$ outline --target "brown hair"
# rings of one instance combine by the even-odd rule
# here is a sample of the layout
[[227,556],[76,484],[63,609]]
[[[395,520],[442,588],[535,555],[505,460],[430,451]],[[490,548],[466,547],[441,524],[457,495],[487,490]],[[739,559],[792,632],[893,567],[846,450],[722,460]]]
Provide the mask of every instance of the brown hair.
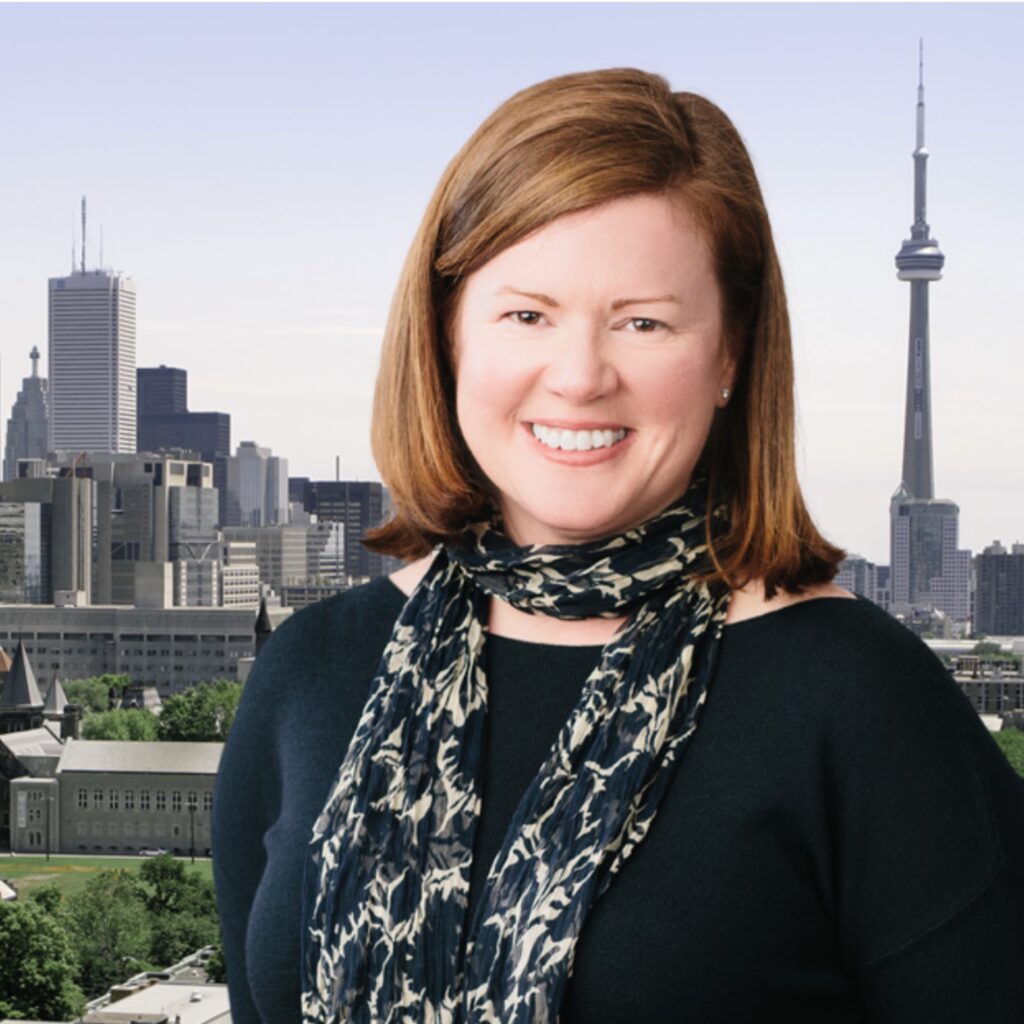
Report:
[[366,547],[409,560],[426,554],[437,544],[456,542],[468,523],[484,514],[492,488],[470,454],[456,422],[450,328],[465,278],[503,250],[560,216],[615,199],[644,193],[667,194],[683,199],[710,244],[722,296],[724,331],[738,367],[732,399],[718,412],[697,466],[709,474],[709,510],[725,501],[731,518],[729,531],[712,541],[705,579],[721,579],[735,588],[761,576],[769,600],[778,588],[796,592],[808,584],[830,580],[845,553],[820,536],[807,511],[796,479],[792,351],[785,291],[766,210],[750,158],[736,128],[717,106],[695,93],[672,92],[665,78],[630,67],[557,76],[516,93],[484,121],[445,169],[406,258],[387,321],[374,402],[371,436],[374,457],[393,498],[395,517],[366,535]]

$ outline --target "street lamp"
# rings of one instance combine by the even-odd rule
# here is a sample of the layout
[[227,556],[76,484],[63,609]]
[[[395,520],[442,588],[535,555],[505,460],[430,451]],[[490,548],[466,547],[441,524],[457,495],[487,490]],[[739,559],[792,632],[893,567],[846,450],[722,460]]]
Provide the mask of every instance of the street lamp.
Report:
[[46,847],[46,862],[49,863],[50,859],[50,821],[53,798],[52,794],[46,794],[45,809],[46,819],[45,823]]
[[197,808],[195,798],[190,798],[188,804],[188,808],[190,815],[190,841],[191,863],[195,865],[195,836],[194,817]]

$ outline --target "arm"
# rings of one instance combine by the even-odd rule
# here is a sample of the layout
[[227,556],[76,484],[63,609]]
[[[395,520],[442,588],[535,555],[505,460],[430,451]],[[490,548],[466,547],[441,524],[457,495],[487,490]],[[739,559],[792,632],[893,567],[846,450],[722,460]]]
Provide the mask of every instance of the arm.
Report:
[[270,688],[275,630],[253,666],[223,752],[215,782],[211,834],[213,860],[212,868],[223,946],[233,1024],[263,1024],[248,983],[246,939],[250,910],[267,861],[262,837],[275,812],[271,804],[279,801],[277,763]]

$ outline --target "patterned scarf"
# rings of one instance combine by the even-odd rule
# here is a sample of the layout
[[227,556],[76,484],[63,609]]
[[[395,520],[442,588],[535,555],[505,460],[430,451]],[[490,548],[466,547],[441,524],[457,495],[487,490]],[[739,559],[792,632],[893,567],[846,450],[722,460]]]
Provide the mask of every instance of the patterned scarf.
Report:
[[[579,545],[515,547],[502,532],[499,515],[469,528],[470,546],[442,548],[400,613],[339,773],[313,829],[303,886],[303,1024],[556,1024],[585,916],[648,830],[677,761],[693,735],[713,671],[731,591],[692,583],[693,568],[705,562],[705,481],[701,478],[674,504],[643,524],[618,535]],[[479,773],[488,692],[482,658],[489,598],[492,594],[525,611],[572,619],[629,615],[602,653],[549,755],[520,801],[489,874],[468,933],[464,934],[474,833],[481,807]]]

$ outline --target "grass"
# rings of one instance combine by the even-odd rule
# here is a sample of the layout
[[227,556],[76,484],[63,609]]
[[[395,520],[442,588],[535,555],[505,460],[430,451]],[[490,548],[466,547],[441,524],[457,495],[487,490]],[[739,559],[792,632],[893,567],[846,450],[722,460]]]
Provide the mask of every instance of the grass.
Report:
[[[80,890],[90,877],[103,870],[125,868],[137,873],[139,868],[148,858],[136,856],[85,856],[51,854],[49,864],[44,856],[0,854],[0,878],[13,884],[21,897],[25,896],[34,888],[52,883],[56,885],[64,895]],[[207,879],[212,878],[212,861],[197,857],[194,867],[190,862],[190,857],[175,858],[185,863],[187,872],[195,871]]]

